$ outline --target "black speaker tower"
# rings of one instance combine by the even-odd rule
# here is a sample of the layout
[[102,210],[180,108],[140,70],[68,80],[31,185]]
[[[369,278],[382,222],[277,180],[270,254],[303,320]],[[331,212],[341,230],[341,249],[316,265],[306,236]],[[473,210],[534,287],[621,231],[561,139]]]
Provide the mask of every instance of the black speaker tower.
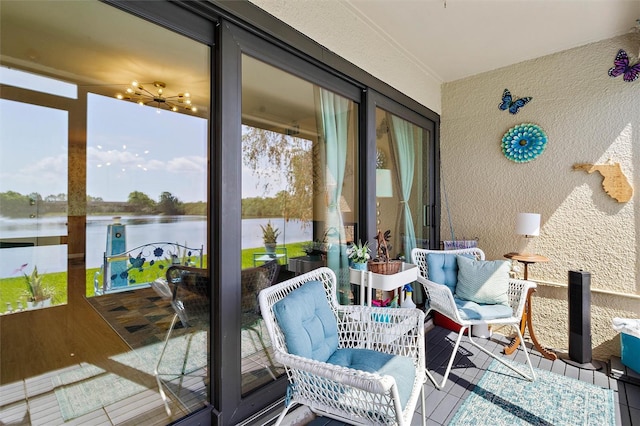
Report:
[[591,295],[590,291],[591,273],[580,270],[578,271],[569,271],[568,276],[568,300],[569,322],[569,357],[572,362],[565,360],[567,362],[581,368],[595,370],[602,368],[592,363],[591,314]]

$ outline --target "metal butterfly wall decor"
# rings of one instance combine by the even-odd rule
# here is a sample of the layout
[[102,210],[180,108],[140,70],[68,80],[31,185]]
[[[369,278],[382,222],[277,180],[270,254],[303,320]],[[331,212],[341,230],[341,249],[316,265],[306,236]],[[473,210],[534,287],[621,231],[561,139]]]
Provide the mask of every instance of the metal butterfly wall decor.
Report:
[[618,52],[614,61],[614,67],[609,69],[608,74],[611,77],[617,77],[623,74],[623,80],[626,82],[632,82],[636,80],[640,77],[640,62],[635,63],[634,65],[630,65],[630,61],[628,55],[625,50],[621,49]]
[[505,111],[503,110],[508,110],[512,114],[517,114],[522,107],[532,100],[532,97],[525,97],[514,100],[509,90],[505,88],[504,93],[503,91],[502,101],[499,105],[499,109]]

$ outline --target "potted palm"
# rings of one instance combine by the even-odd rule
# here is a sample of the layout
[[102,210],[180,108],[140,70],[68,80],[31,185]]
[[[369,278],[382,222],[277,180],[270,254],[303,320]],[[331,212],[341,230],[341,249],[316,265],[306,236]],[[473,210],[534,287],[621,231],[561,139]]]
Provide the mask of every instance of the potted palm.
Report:
[[33,266],[35,267],[30,275],[24,274],[26,286],[25,292],[27,301],[27,308],[30,309],[45,307],[50,306],[55,294],[55,289],[43,283],[43,276],[38,274],[37,266]]
[[272,254],[276,252],[277,239],[280,234],[280,230],[273,227],[269,220],[266,226],[260,225],[263,232],[263,240],[265,247],[267,253]]

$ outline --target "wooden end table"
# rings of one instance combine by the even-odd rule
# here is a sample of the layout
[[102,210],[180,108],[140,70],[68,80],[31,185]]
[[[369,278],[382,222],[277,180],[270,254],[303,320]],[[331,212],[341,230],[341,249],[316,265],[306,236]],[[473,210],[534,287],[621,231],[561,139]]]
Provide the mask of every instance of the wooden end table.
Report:
[[[532,341],[539,352],[546,358],[552,360],[557,360],[557,355],[543,347],[538,341],[534,332],[532,318],[532,307],[531,300],[532,296],[536,291],[535,287],[527,292],[525,306],[520,325],[521,334],[524,336],[525,331],[527,328]],[[511,252],[504,255],[505,258],[515,260],[524,264],[524,279],[528,281],[528,268],[529,264],[541,263],[550,261],[547,257],[535,254],[523,254]],[[510,344],[503,349],[504,353],[508,355],[512,354],[520,345],[519,337],[517,336],[512,339]]]

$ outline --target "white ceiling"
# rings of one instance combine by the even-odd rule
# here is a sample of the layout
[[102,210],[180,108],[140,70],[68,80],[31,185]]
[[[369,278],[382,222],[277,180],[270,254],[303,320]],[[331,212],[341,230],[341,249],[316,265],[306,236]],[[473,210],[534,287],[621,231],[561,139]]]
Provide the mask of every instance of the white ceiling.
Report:
[[640,0],[344,0],[347,6],[378,32],[384,33],[389,41],[440,82],[448,82],[513,64],[628,33],[640,18]]

